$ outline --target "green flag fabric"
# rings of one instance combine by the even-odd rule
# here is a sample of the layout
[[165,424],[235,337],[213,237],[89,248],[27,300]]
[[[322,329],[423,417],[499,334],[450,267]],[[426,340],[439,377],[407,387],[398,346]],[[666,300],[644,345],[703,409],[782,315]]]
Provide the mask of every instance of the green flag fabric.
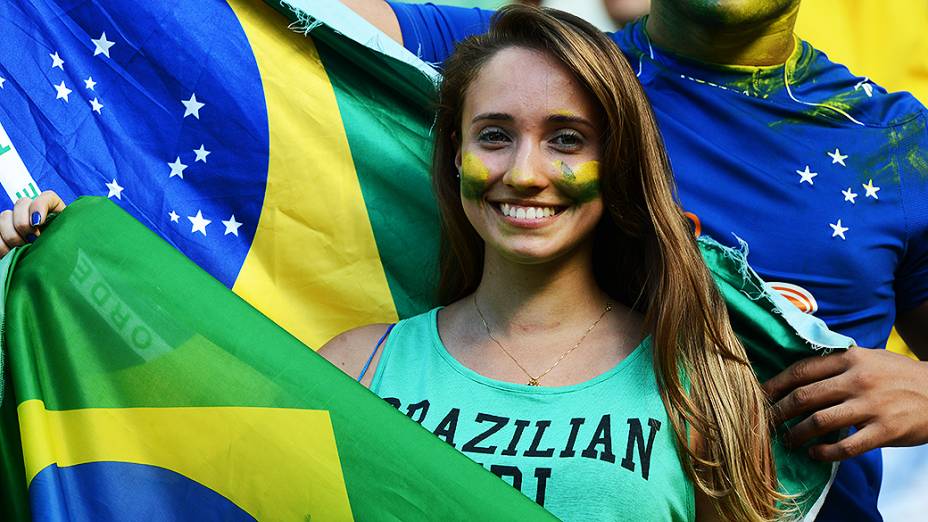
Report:
[[[277,520],[427,520],[444,519],[543,520],[548,513],[382,401],[293,338],[114,205],[101,198],[82,198],[57,217],[34,245],[16,251],[1,262],[6,273],[2,331],[9,381],[2,399],[3,501],[22,517],[27,496],[37,519],[110,520],[150,518],[164,512],[181,519],[207,518]],[[820,348],[846,346],[847,339],[802,323],[808,316],[781,308],[750,272],[740,253],[703,239],[701,247],[762,377],[811,352],[810,341]],[[807,460],[803,451],[789,452],[778,444],[775,449],[784,490],[798,494],[802,512],[811,513],[831,480],[832,466]]]
[[[369,392],[252,308],[105,198],[82,198],[60,215],[36,244],[3,261],[9,270],[2,328],[13,392],[3,394],[4,475],[5,502],[24,501],[26,484],[35,519],[106,520],[156,520],[166,516],[182,520],[545,520],[550,514]],[[22,452],[16,456],[16,427],[9,424],[18,416]]]

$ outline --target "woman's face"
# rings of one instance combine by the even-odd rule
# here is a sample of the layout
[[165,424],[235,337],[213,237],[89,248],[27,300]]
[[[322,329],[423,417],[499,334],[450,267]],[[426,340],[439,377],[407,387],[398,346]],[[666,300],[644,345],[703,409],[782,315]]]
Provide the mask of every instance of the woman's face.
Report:
[[604,211],[599,189],[600,130],[594,104],[586,92],[557,60],[541,52],[514,47],[499,52],[483,67],[468,89],[463,108],[461,144],[456,159],[461,175],[462,205],[469,220],[488,247],[509,259],[525,263],[541,263],[559,258],[591,243],[592,233]]

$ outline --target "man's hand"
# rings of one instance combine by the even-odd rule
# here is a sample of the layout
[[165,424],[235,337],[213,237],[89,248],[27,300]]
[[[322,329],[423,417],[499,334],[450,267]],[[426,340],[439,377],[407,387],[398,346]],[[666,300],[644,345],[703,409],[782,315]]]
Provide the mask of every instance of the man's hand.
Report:
[[775,401],[774,413],[777,424],[799,416],[808,416],[792,428],[788,435],[790,444],[797,447],[815,437],[854,425],[859,431],[833,444],[821,444],[810,448],[810,456],[820,460],[835,461],[849,458],[878,447],[919,445],[928,442],[928,363],[914,361],[904,356],[883,350],[853,347],[845,352],[805,359],[794,364],[764,384],[764,388],[771,400]]

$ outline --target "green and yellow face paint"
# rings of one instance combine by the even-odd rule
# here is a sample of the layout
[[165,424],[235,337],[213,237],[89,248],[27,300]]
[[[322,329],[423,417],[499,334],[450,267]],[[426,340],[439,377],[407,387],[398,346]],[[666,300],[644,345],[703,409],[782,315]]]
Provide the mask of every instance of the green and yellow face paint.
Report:
[[475,154],[467,152],[463,154],[460,181],[460,188],[461,194],[465,199],[474,200],[481,200],[487,188],[489,177],[489,170]]
[[562,160],[554,161],[554,166],[559,174],[554,180],[554,184],[570,198],[580,204],[587,203],[600,196],[599,181],[599,161],[588,161],[572,167]]

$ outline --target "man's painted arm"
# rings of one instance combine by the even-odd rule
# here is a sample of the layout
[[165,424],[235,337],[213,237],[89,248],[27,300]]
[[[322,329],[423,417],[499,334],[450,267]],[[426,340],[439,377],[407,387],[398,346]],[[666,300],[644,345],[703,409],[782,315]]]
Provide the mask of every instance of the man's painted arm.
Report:
[[341,0],[343,4],[347,6],[398,43],[402,44],[402,35],[399,23],[394,11],[385,0]]

